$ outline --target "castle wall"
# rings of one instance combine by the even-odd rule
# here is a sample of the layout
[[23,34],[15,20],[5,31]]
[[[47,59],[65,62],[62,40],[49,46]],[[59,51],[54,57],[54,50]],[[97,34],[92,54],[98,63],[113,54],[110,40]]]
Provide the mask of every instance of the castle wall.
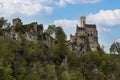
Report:
[[74,35],[70,35],[70,42],[74,42],[76,37]]
[[85,32],[87,31],[83,30],[78,30],[76,34],[78,36],[82,36],[86,35]]

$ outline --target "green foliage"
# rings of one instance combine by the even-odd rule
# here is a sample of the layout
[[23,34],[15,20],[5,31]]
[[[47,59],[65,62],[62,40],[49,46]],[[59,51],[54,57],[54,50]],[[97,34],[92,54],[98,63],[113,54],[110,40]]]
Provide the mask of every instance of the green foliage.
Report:
[[119,55],[120,53],[120,43],[119,42],[115,42],[111,45],[110,50],[110,52],[114,54],[118,53]]
[[0,27],[1,29],[5,22],[6,24],[7,21],[7,19],[6,21],[4,17],[0,17]]
[[55,66],[53,65],[49,65],[49,63],[46,67],[46,74],[47,80],[56,80],[57,79],[55,70]]
[[6,21],[4,17],[0,17],[0,37],[1,35],[2,37],[4,32],[2,28],[5,23],[7,23],[7,19]]
[[74,69],[70,70],[69,74],[70,72],[70,80],[84,80],[83,74],[82,73],[79,68]]
[[61,80],[70,80],[70,78],[68,72],[64,71],[62,72],[62,76]]
[[48,29],[46,31],[47,34],[50,35],[54,34],[56,32],[56,28],[55,25],[49,25]]
[[[28,40],[23,36],[21,35],[26,31],[30,29],[20,26],[16,25],[15,30],[19,32],[20,32],[21,38],[20,36],[20,40],[15,40],[10,38],[6,38],[2,36],[0,36],[0,80],[119,80],[120,78],[120,55],[112,54],[106,54],[103,50],[99,50],[96,52],[89,51],[85,54],[81,56],[80,57],[76,55],[76,53],[71,52],[71,51],[67,45],[66,35],[61,27],[49,26],[48,30],[41,35],[40,39],[34,42]],[[32,25],[31,23],[29,28],[32,29]],[[55,34],[55,36],[54,37],[50,34]]]
[[61,27],[57,27],[56,30],[55,36],[56,34],[55,39],[55,45],[54,43],[51,47],[51,51],[50,49],[51,53],[52,54],[50,54],[52,59],[56,65],[60,65],[65,58],[65,57],[68,53],[68,51],[69,51],[67,46],[66,43],[66,36],[62,28]]
[[15,31],[21,33],[19,34],[24,34],[25,32],[25,27],[21,25],[17,25],[15,26],[14,27]]

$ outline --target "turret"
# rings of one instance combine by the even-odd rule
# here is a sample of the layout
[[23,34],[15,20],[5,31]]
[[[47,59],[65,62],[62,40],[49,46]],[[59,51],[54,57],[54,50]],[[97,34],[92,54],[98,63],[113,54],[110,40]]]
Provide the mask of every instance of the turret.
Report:
[[24,24],[22,23],[20,18],[16,18],[14,19],[13,20],[13,26],[20,25]]
[[81,27],[85,27],[86,21],[86,17],[85,16],[81,16]]

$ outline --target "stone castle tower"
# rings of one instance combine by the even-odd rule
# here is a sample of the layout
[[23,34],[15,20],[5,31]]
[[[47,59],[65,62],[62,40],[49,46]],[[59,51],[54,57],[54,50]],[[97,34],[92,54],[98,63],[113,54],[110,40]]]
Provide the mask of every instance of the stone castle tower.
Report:
[[22,23],[20,18],[16,18],[14,19],[13,19],[12,23],[13,21],[13,26],[20,25],[24,24]]
[[98,32],[96,28],[96,25],[94,24],[86,24],[86,18],[87,17],[83,16],[81,18],[81,27],[77,26],[75,35],[70,35],[70,41],[72,45],[71,46],[72,51],[77,52],[78,54],[87,53],[85,52],[89,50],[96,51],[99,49],[98,36]]

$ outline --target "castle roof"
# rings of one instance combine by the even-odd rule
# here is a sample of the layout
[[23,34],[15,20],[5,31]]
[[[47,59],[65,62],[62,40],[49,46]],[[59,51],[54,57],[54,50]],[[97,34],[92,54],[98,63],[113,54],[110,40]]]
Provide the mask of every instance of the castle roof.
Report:
[[85,27],[88,28],[96,28],[96,25],[94,24],[85,24]]
[[85,28],[83,27],[77,27],[77,30],[85,30]]

